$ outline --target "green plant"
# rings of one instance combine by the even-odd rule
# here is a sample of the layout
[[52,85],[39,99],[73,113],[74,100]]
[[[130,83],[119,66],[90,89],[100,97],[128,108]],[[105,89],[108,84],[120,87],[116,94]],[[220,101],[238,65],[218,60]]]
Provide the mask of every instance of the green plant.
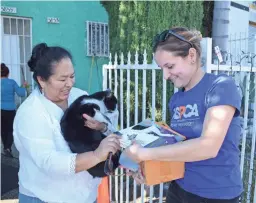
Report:
[[26,90],[27,94],[28,97],[31,92],[32,90],[32,85],[31,85],[26,81],[24,81],[22,85],[22,88],[23,86]]
[[[110,49],[112,56],[116,53],[119,55],[123,52],[124,56],[124,63],[135,63],[135,53],[138,52],[138,63],[141,64],[144,62],[144,58],[143,54],[145,49],[147,54],[146,63],[151,64],[153,59],[152,46],[152,40],[157,33],[174,26],[183,26],[200,30],[202,30],[203,9],[203,1],[101,1],[109,15],[109,27]],[[128,100],[132,104],[129,109],[130,125],[134,124],[135,81],[134,70],[129,71],[131,76],[130,81],[131,87],[130,98],[126,98],[127,91],[126,88],[127,82],[126,77],[127,71],[124,69],[123,91],[124,99],[123,103],[127,104]],[[162,75],[161,71],[156,71],[156,87],[155,104],[155,120],[162,120],[161,113],[163,107],[162,100]],[[146,117],[151,117],[152,113],[152,72],[148,70],[146,79],[147,83],[146,96]],[[138,88],[139,92],[138,121],[142,120],[142,103],[143,91],[142,84],[143,82],[142,71],[139,71],[139,84]],[[168,83],[166,92],[167,96],[167,103],[173,93],[173,88],[172,84]],[[127,125],[127,106],[124,104],[124,116],[123,120],[125,128]],[[170,116],[168,110],[167,106],[167,123],[169,123]],[[119,84],[121,83],[119,69],[117,79]],[[114,74],[112,70],[112,84],[112,88],[114,85]],[[131,60],[128,62],[128,52],[131,52]],[[118,64],[122,60],[118,57]],[[120,89],[118,89],[118,95],[120,95]]]
[[[110,48],[110,52],[119,54],[122,52],[126,55],[130,51],[132,55],[137,51],[140,53],[139,62],[142,63],[142,54],[145,49],[148,53],[152,52],[152,39],[156,34],[165,29],[175,26],[184,26],[190,28],[194,28],[202,31],[202,22],[204,15],[203,1],[134,1],[100,1],[105,8],[109,15],[109,28]],[[152,61],[152,54],[148,54],[148,61]],[[135,61],[133,57],[131,61]],[[183,12],[188,11],[190,12]]]

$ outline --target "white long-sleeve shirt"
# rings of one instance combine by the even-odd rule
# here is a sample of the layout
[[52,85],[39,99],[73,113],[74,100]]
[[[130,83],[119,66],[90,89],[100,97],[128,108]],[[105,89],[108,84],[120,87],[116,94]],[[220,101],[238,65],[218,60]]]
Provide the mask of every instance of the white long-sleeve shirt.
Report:
[[[93,203],[96,199],[98,186],[101,180],[100,178],[94,178],[86,171],[75,173],[75,164],[76,154],[72,153],[69,148],[61,133],[60,126],[60,120],[64,111],[55,104],[42,95],[38,89],[35,89],[31,94],[23,103],[19,108],[16,115],[14,123],[14,142],[19,152],[19,159],[20,165],[19,174],[19,189],[20,193],[30,196],[39,198],[43,201],[51,203]],[[78,97],[87,93],[76,88],[72,88],[68,100],[69,105]]]

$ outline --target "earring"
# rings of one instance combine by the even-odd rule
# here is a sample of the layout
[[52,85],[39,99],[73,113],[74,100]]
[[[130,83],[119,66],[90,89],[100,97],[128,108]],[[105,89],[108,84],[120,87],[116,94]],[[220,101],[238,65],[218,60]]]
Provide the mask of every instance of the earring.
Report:
[[44,90],[42,87],[41,92],[43,96],[45,95]]

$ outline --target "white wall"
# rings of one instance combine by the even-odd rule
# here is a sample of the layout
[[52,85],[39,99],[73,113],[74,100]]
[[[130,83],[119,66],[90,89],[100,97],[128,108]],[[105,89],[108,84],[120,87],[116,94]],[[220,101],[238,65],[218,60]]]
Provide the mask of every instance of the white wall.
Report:
[[242,5],[245,6],[249,7],[249,4],[254,0],[249,1],[251,0],[246,0],[248,1],[232,1],[234,2]]
[[[249,21],[250,13],[249,11],[234,7],[235,6],[230,6],[230,12],[229,21],[230,19],[229,28],[229,38],[233,41],[229,42],[229,52],[234,56],[234,60],[237,61],[240,59],[240,55],[242,54],[242,51],[247,52],[248,52],[248,40],[247,40],[249,32]],[[234,2],[247,7],[249,7],[250,2],[246,2],[236,1]]]
[[[249,22],[249,12],[232,6],[230,6],[230,16],[229,33],[231,34],[243,32],[248,34]],[[249,2],[245,2],[235,1],[236,3],[249,7]]]
[[252,22],[255,22],[256,24],[256,10],[252,8],[250,8],[249,20]]

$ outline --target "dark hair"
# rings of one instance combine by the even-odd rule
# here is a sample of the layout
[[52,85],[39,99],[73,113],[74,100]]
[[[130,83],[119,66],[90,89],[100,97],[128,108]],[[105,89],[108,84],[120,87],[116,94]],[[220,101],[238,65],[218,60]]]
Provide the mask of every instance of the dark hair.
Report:
[[28,62],[28,66],[30,67],[30,72],[34,72],[33,77],[35,81],[38,85],[41,88],[39,83],[37,79],[37,76],[39,76],[46,81],[48,80],[50,76],[54,74],[53,70],[55,65],[63,59],[66,58],[70,58],[68,59],[72,60],[72,57],[70,53],[65,49],[61,47],[48,47],[46,43],[42,43],[38,44],[33,48],[31,57]]
[[1,63],[1,77],[7,77],[9,73],[9,68],[3,63]]
[[200,42],[202,37],[200,32],[196,30],[190,30],[184,27],[174,27],[169,30],[165,30],[160,34],[156,35],[154,39],[153,51],[155,52],[158,50],[163,50],[167,51],[172,52],[177,56],[186,57],[188,54],[191,47],[196,49],[198,57],[202,56],[201,55],[201,47]]

